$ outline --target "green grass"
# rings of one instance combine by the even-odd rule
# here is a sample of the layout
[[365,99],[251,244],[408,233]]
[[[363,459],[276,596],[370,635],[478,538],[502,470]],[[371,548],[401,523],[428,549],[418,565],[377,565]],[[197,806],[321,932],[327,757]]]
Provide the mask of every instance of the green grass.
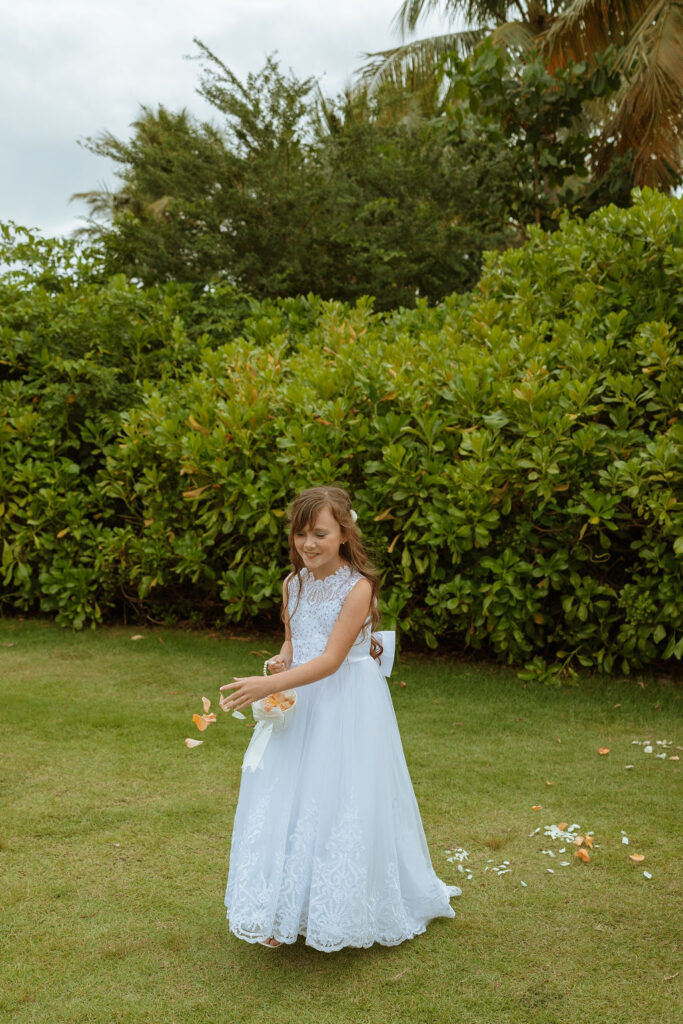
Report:
[[[666,739],[681,747],[680,690],[672,679],[585,679],[562,691],[521,684],[505,667],[415,657],[403,662],[389,684],[435,870],[444,881],[462,885],[463,895],[452,900],[456,918],[432,920],[424,934],[401,945],[323,954],[299,942],[273,951],[238,940],[228,931],[223,900],[242,755],[251,731],[222,712],[197,749],[187,750],[183,738],[199,735],[190,720],[205,694],[216,703],[219,686],[239,673],[261,672],[262,657],[249,651],[277,650],[273,638],[238,640],[173,630],[110,628],[74,634],[40,621],[0,620],[0,734],[2,909],[2,1013],[14,1023],[117,1024],[214,1024],[389,1024],[561,1024],[578,1019],[597,1024],[671,1024],[680,1017],[679,987],[680,763],[646,754],[632,739]],[[589,865],[569,856],[569,868],[541,852],[561,845],[533,829],[563,820],[594,831],[597,845]],[[466,848],[473,877],[467,881],[444,851]],[[510,861],[512,873],[499,876],[485,866]],[[627,859],[633,851],[646,855],[642,866]]]

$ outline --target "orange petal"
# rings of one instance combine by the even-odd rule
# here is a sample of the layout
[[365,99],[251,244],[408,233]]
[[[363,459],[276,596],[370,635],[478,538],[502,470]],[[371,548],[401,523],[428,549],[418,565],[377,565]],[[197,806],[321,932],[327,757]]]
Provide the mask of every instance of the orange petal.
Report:
[[602,755],[608,754],[610,752],[610,748],[604,747],[598,749],[598,753]]
[[567,828],[568,824],[568,823],[564,822],[566,823],[560,823],[557,828],[563,831]]
[[593,843],[594,837],[589,835],[588,834],[585,838],[586,845],[592,849],[593,847]]
[[582,845],[584,841],[584,837],[580,835],[577,835],[573,841],[575,845],[580,846]]
[[542,805],[534,805],[530,808],[533,810],[538,810],[542,809]]
[[211,701],[207,698],[206,697],[202,697],[202,701],[205,714],[206,713],[208,713],[210,709],[211,705]]
[[188,748],[193,748],[203,743],[203,741],[201,740],[186,738],[184,742]]
[[[193,722],[197,725],[197,727],[200,731],[204,731],[207,727],[209,723],[209,716],[194,714],[192,718]],[[215,721],[215,716],[213,716],[213,717]]]
[[546,785],[550,786],[554,784],[554,782],[552,781],[546,780]]
[[580,858],[584,862],[590,862],[590,856],[586,849],[580,849],[575,852],[574,856]]
[[645,859],[643,854],[633,854],[629,857],[633,862],[638,863],[642,862]]

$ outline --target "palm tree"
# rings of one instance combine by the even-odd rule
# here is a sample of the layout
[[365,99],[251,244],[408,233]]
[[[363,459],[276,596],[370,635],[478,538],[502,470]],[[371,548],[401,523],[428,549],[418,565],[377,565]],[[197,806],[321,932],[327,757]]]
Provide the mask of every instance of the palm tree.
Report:
[[452,50],[464,57],[488,36],[522,63],[537,46],[545,53],[550,71],[565,67],[571,59],[595,65],[594,56],[613,44],[617,54],[613,66],[622,74],[622,86],[611,97],[594,100],[593,112],[599,131],[595,172],[600,178],[616,155],[633,151],[632,177],[634,185],[648,185],[668,190],[680,181],[683,168],[683,5],[678,0],[517,0],[404,0],[394,20],[404,39],[427,13],[438,10],[451,22],[461,15],[470,27],[421,40],[404,43],[390,50],[365,55],[368,60],[359,73],[371,91],[388,81],[409,91],[419,91],[434,74],[442,55]]

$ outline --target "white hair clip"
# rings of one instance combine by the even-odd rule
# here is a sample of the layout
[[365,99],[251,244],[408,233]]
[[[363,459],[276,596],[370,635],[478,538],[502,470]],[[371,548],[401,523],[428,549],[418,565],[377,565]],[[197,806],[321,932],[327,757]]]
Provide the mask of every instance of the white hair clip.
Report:
[[357,521],[357,514],[355,510],[351,508],[350,513],[351,517],[354,523]]

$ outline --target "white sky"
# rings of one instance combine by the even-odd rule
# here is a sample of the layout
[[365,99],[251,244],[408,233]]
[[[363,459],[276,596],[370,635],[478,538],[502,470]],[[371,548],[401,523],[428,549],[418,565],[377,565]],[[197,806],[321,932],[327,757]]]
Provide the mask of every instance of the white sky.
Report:
[[[105,4],[96,0],[0,0],[0,127],[3,149],[0,159],[0,220],[11,220],[49,234],[68,233],[81,223],[86,208],[79,202],[68,203],[71,194],[116,184],[112,163],[89,152],[76,141],[106,130],[126,139],[141,103],[154,108],[160,103],[172,110],[184,107],[205,120],[216,114],[196,93],[200,64],[182,57],[198,52],[192,37],[197,36],[240,78],[263,67],[266,55],[276,50],[283,70],[291,69],[300,77],[319,75],[324,93],[336,94],[362,62],[362,53],[386,49],[400,41],[392,22],[402,0],[222,0],[121,0]],[[450,27],[436,16],[422,24],[416,38],[445,31]]]

